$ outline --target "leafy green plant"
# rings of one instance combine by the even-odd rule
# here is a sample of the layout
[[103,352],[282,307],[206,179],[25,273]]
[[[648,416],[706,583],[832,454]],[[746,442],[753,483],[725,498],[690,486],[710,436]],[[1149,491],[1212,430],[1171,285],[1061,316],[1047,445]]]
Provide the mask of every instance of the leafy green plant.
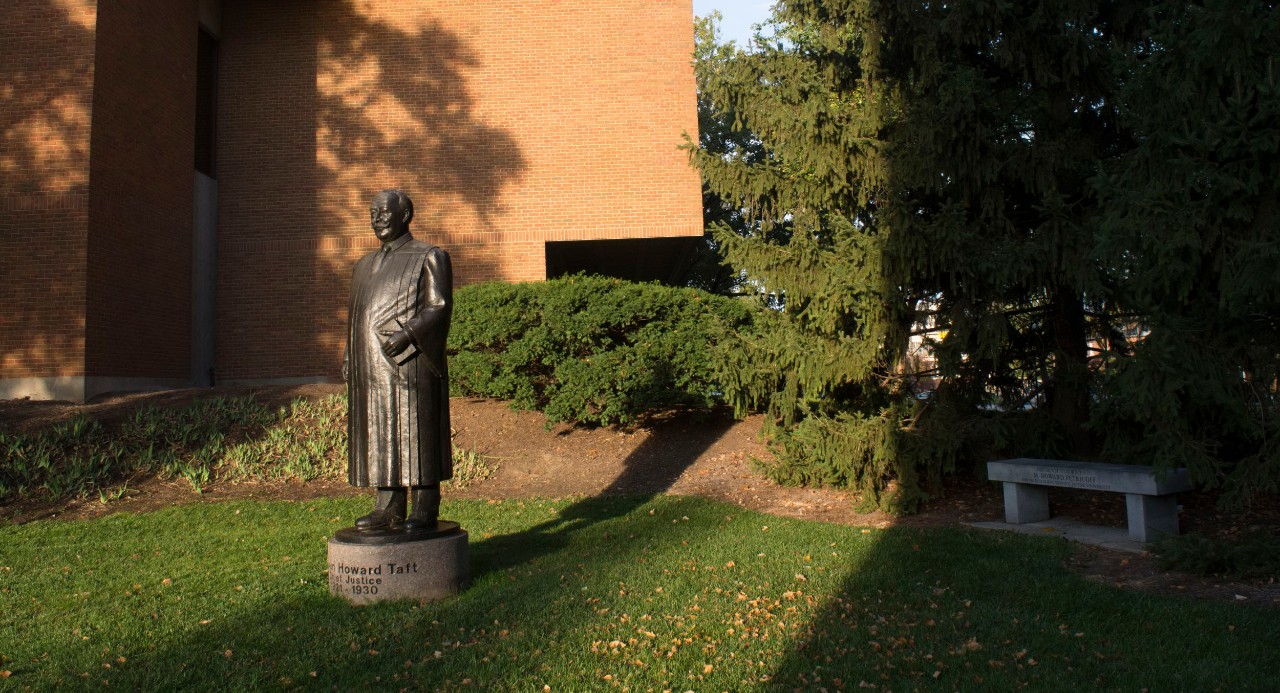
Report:
[[578,275],[540,283],[510,285],[494,283],[468,286],[457,292],[449,345],[451,377],[455,393],[509,399],[517,408],[542,410],[550,420],[603,424],[631,421],[643,413],[680,406],[705,407],[720,402],[724,368],[718,349],[732,331],[750,324],[754,315],[748,304],[697,290],[628,282],[609,278]]
[[123,449],[128,472],[154,472],[166,478],[180,478],[185,480],[199,493],[213,477],[213,472],[223,459],[227,434],[242,436],[254,434],[269,420],[270,414],[266,406],[249,397],[239,398],[214,397],[198,400],[184,408],[159,408],[144,406],[132,412],[119,429],[117,444]]
[[[312,400],[300,398],[274,411],[250,397],[199,399],[187,407],[158,408],[145,406],[131,412],[121,424],[109,426],[81,415],[32,435],[0,434],[0,499],[39,495],[52,499],[96,493],[104,504],[123,496],[132,475],[153,473],[163,478],[184,480],[199,494],[212,480],[312,480],[345,478],[347,445],[346,417],[347,401],[343,394]],[[488,478],[493,470],[479,454],[454,446],[455,488]],[[106,490],[123,481],[114,491]]]
[[103,505],[107,505],[124,497],[128,492],[128,482],[124,482],[114,489],[110,490],[104,487],[98,488],[99,500]]
[[453,488],[460,489],[465,488],[473,483],[490,478],[496,469],[488,463],[482,455],[474,451],[461,448],[455,445],[452,449],[453,463],[453,475],[451,479],[444,483]]
[[296,399],[287,407],[281,407],[260,435],[248,438],[228,448],[224,457],[225,474],[231,479],[290,479],[305,481],[321,478],[336,478],[345,471],[347,443],[345,413],[347,399],[341,395],[333,395],[317,400]]
[[57,497],[83,493],[100,479],[118,474],[123,466],[124,449],[112,440],[100,423],[81,415],[53,426],[44,434],[36,437],[0,434],[0,449],[4,454],[4,463],[0,465],[0,497],[12,494],[25,494],[38,491]]

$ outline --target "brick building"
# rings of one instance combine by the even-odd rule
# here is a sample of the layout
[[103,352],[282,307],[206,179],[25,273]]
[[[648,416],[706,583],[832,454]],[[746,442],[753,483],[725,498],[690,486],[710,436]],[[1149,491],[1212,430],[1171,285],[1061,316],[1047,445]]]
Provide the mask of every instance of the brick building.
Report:
[[415,199],[414,233],[451,251],[458,285],[481,280],[534,280],[580,269],[660,279],[701,232],[700,183],[679,144],[696,133],[691,0],[109,0],[7,0],[0,13],[0,396],[82,400],[106,391],[221,383],[310,382],[336,379],[342,351],[350,270],[357,258],[377,246],[366,217],[368,200],[379,188],[401,187]]

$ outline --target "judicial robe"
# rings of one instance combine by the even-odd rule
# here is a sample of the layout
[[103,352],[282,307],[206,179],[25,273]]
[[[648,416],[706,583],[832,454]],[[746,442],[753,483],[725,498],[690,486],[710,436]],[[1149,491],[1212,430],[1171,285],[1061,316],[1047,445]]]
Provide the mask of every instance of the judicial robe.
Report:
[[[452,477],[447,367],[445,350],[452,309],[452,280],[449,256],[443,249],[415,240],[408,233],[358,261],[353,272],[349,313],[346,365],[348,394],[349,482],[355,486],[399,487],[435,484]],[[405,330],[413,343],[400,359],[413,355],[402,364],[382,353],[382,345],[397,328]]]

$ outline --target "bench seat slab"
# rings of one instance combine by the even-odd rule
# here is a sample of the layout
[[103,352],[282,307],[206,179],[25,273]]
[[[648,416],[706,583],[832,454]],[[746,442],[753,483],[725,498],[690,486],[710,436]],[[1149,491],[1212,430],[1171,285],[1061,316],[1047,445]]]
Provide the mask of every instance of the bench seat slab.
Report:
[[1165,470],[1158,474],[1153,467],[1101,463],[1021,458],[988,462],[988,479],[1003,482],[1006,523],[1021,524],[1049,520],[1048,486],[1125,493],[1129,538],[1144,543],[1155,541],[1161,534],[1177,535],[1179,531],[1176,493],[1191,490],[1187,469]]
[[1186,469],[1169,469],[1159,473],[1151,466],[1111,464],[1105,463],[1020,458],[988,462],[988,478],[993,481],[1012,482],[1040,485],[1158,496],[1192,490]]

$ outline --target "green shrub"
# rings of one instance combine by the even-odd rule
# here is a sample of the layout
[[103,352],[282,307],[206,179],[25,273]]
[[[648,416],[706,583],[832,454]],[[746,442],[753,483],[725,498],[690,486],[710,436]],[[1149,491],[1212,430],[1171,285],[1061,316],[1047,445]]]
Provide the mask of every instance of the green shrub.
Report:
[[1202,575],[1222,575],[1241,578],[1280,578],[1280,536],[1261,531],[1254,531],[1233,539],[1215,539],[1195,534],[1168,536],[1157,542],[1155,549],[1164,568]]
[[454,320],[449,343],[451,380],[455,394],[510,399],[516,408],[542,410],[549,420],[603,424],[629,421],[646,412],[682,406],[705,407],[720,402],[723,365],[716,352],[728,333],[751,323],[752,309],[744,303],[693,289],[634,283],[616,279],[579,275],[545,282],[510,285],[494,283],[467,286],[456,293]]

